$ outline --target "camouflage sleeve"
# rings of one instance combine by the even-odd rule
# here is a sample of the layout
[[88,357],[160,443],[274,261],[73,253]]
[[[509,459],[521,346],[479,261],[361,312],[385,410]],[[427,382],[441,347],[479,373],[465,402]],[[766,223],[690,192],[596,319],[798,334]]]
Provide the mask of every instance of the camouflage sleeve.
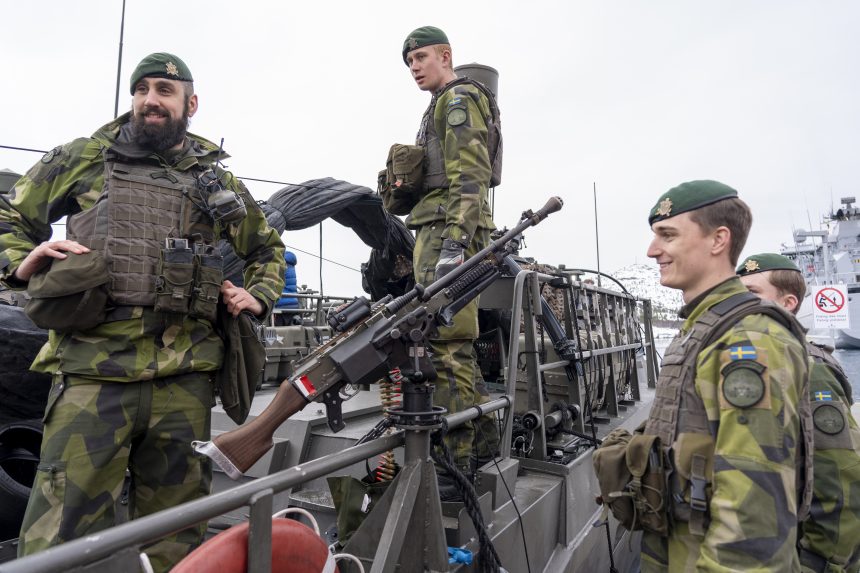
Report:
[[446,206],[446,229],[443,236],[469,245],[480,221],[482,201],[486,200],[491,173],[488,146],[488,131],[486,118],[490,117],[489,103],[484,95],[476,88],[466,85],[460,85],[443,93],[437,103],[434,119],[436,130],[439,136],[445,162],[446,174],[450,180]]
[[814,446],[814,490],[809,519],[804,523],[801,547],[831,562],[830,571],[860,571],[860,427],[851,412],[851,402],[845,394],[843,386],[828,363],[813,361],[810,370],[810,389],[813,402]]
[[51,224],[66,215],[78,211],[73,198],[95,184],[102,171],[100,164],[81,158],[81,154],[91,139],[83,138],[51,150],[20,179],[8,193],[0,194],[0,283],[13,288],[22,287],[11,276],[23,260],[38,244],[51,238],[52,232]]
[[245,289],[263,303],[265,316],[269,314],[283,289],[285,268],[284,254],[285,248],[281,239],[276,230],[269,226],[264,213],[256,203],[243,183],[229,173],[225,177],[227,186],[238,193],[245,203],[247,215],[239,224],[227,226],[226,234],[238,256],[246,261],[244,272]]
[[712,493],[709,508],[711,521],[701,545],[696,568],[701,571],[752,570],[773,572],[796,570],[798,566],[795,544],[797,517],[796,463],[802,441],[799,406],[807,378],[807,357],[801,344],[772,319],[760,314],[747,317],[699,355],[695,384],[703,400],[715,440],[713,464]]

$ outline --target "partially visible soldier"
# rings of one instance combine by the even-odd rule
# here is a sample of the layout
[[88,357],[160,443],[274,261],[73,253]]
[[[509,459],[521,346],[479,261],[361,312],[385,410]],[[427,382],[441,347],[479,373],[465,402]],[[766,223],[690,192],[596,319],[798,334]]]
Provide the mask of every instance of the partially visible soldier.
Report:
[[[808,342],[806,348],[812,360],[810,371],[810,392],[814,432],[814,479],[813,498],[809,516],[802,526],[802,536],[798,545],[802,569],[806,572],[857,572],[860,568],[860,447],[860,428],[851,413],[852,391],[847,375],[828,350]],[[796,315],[806,292],[806,284],[797,266],[788,258],[779,254],[765,253],[750,256],[738,266],[737,273],[750,292],[780,305]]]
[[[407,227],[417,230],[413,267],[416,282],[426,285],[441,278],[469,257],[488,245],[490,233],[495,227],[488,202],[488,188],[499,183],[501,168],[501,148],[499,120],[492,94],[483,86],[467,78],[458,78],[453,70],[452,50],[445,32],[432,26],[424,26],[413,31],[403,43],[402,56],[419,88],[432,94],[430,103],[423,116],[416,144],[424,149],[424,179],[420,197],[406,220]],[[455,316],[453,326],[439,329],[438,337],[430,342],[437,375],[434,403],[453,413],[484,401],[486,392],[474,349],[474,342],[478,336],[477,301],[473,301]],[[448,433],[446,441],[460,470],[467,475],[473,474],[478,460],[490,459],[497,447],[498,432],[491,417],[486,416],[477,421],[481,436],[476,436],[474,425],[468,424]],[[452,479],[440,474],[440,489],[443,499],[456,497]]]
[[643,537],[642,571],[795,571],[800,569],[795,545],[805,474],[804,444],[812,439],[802,420],[808,419],[807,364],[800,327],[789,314],[749,293],[734,272],[751,225],[751,212],[734,189],[715,181],[690,181],[663,193],[648,215],[654,237],[646,253],[660,265],[661,285],[682,290],[685,304],[679,315],[686,321],[665,353],[653,405],[643,431],[646,436],[657,436],[668,459],[670,477],[663,498],[669,511],[663,535],[646,530]]
[[[266,317],[281,293],[284,273],[284,245],[242,183],[218,166],[219,146],[186,131],[189,118],[199,109],[191,72],[182,59],[167,53],[153,53],[142,60],[131,74],[132,109],[89,136],[52,149],[0,201],[0,282],[11,288],[35,290],[37,282],[59,297],[28,309],[49,323],[49,339],[30,368],[54,375],[47,406],[40,462],[22,528],[19,549],[20,557],[112,526],[127,467],[131,473],[130,517],[138,518],[209,494],[212,463],[192,451],[191,442],[210,440],[210,410],[214,403],[213,376],[222,364],[225,347],[214,326],[219,296],[234,317],[243,311]],[[166,571],[203,540],[205,523],[177,533],[145,549],[157,571]],[[245,261],[243,289],[223,280],[217,241],[225,237]],[[51,224],[68,214],[66,240],[51,240]],[[74,303],[58,310],[50,305]]]

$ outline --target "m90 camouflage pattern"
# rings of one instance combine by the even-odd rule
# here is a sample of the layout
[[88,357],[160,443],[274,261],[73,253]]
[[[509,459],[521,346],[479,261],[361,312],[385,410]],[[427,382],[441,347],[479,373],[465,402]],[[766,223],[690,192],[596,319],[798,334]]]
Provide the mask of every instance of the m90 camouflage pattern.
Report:
[[[549,215],[561,209],[563,203],[559,197],[552,197],[538,212],[524,211],[520,223],[444,277],[425,287],[419,284],[413,290],[394,300],[378,302],[373,306],[362,296],[334,314],[331,321],[340,333],[299,363],[293,376],[283,382],[270,405],[254,420],[234,430],[221,434],[209,442],[195,442],[194,447],[196,451],[210,457],[230,478],[237,479],[273,446],[272,436],[277,428],[288,418],[315,400],[326,403],[329,425],[335,433],[343,428],[339,390],[345,384],[367,384],[379,381],[391,368],[417,366],[419,351],[410,356],[410,350],[423,346],[436,326],[450,325],[454,315],[483,291],[499,276],[503,260],[515,250],[511,241],[527,228],[539,223]],[[418,369],[427,373],[432,367],[425,354]]]

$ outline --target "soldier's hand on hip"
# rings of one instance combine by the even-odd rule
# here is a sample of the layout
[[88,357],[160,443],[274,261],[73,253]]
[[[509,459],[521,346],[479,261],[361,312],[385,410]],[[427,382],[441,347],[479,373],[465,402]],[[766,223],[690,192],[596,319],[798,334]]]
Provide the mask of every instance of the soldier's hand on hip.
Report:
[[464,262],[464,256],[465,246],[458,242],[450,239],[444,239],[443,241],[439,259],[435,268],[435,280],[439,280],[452,271],[458,266]]
[[32,275],[49,264],[52,259],[64,259],[68,257],[67,253],[81,254],[90,252],[89,248],[75,241],[66,239],[57,241],[47,241],[43,242],[30,252],[15,271],[13,275],[15,279],[25,282],[29,281]]
[[236,318],[243,310],[247,310],[256,316],[262,315],[264,309],[262,303],[242,287],[235,286],[231,281],[225,280],[222,284],[221,293],[228,310]]

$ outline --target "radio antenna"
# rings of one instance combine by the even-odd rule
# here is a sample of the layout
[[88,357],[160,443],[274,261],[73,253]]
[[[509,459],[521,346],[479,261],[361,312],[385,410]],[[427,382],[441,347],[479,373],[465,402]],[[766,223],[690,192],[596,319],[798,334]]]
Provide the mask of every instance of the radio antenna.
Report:
[[119,48],[118,55],[117,74],[114,116],[118,117],[118,107],[120,87],[123,45],[124,27],[124,20],[126,1],[123,0],[121,22]]

